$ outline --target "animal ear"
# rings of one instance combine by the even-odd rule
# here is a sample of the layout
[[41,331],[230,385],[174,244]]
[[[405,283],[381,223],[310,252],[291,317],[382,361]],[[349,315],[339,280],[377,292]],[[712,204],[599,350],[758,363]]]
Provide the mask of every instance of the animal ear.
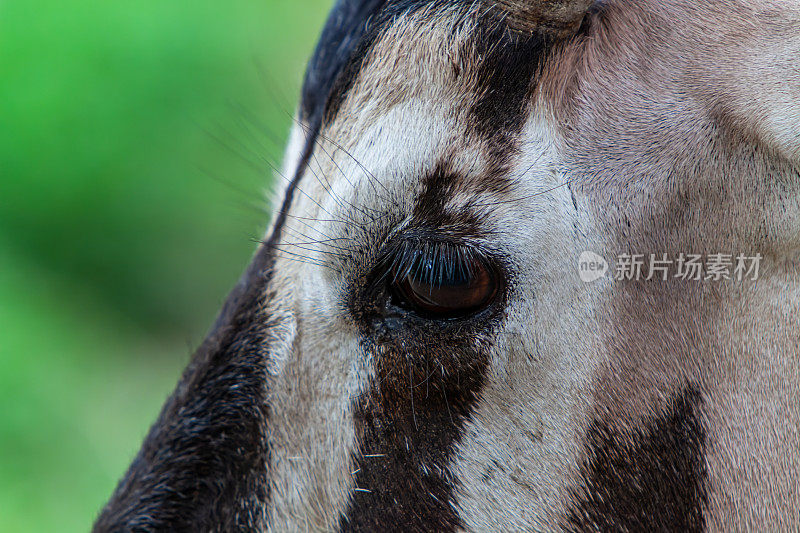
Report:
[[495,2],[497,8],[505,12],[506,19],[510,27],[515,30],[525,32],[539,32],[559,38],[568,37],[577,31],[590,8],[597,0],[499,0]]

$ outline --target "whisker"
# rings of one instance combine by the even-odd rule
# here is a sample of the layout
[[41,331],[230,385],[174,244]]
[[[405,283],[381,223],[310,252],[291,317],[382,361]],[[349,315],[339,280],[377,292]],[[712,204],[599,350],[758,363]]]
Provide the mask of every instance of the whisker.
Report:
[[330,265],[324,264],[320,264],[305,260],[299,259],[292,257],[282,257],[282,260],[290,261],[292,262],[321,267],[326,268],[337,274],[340,274],[340,271],[334,268]]
[[[226,148],[236,155],[240,157],[253,168],[259,172],[264,172],[264,169],[259,166],[248,157],[237,150],[211,132],[207,132],[210,135]],[[288,183],[292,185],[293,181],[287,177],[271,162],[254,153],[253,155],[265,163],[279,176]],[[299,184],[295,184],[295,189],[297,190],[327,214],[334,218],[334,215],[327,210],[318,202],[301,188],[300,189]]]
[[273,99],[278,102],[278,107],[285,112],[291,107],[293,107],[292,102],[295,98],[290,98],[288,94],[278,92],[281,85],[274,80],[272,76],[270,76],[265,65],[258,59],[258,52],[253,50],[252,58],[259,76],[266,91],[270,92]]
[[[374,174],[370,171],[356,158],[345,148],[340,144],[334,140],[320,132],[316,135],[325,140],[344,152],[349,157],[362,169],[369,179],[370,183],[376,183],[382,187],[387,194],[387,198],[394,203],[397,208],[399,205],[384,184],[381,183]],[[309,128],[293,117],[292,117],[294,121],[308,132],[310,131]],[[376,189],[376,194],[378,194]]]
[[[319,177],[310,164],[306,168],[317,180],[322,186],[337,203],[344,213],[348,213],[347,209],[344,208],[339,197],[334,194],[331,189],[326,188]],[[345,217],[352,222],[356,222],[353,218],[347,214],[344,214]],[[316,160],[316,156],[312,153],[312,158],[319,164]],[[359,209],[351,204],[349,205],[355,209]],[[366,213],[361,213],[367,216]],[[320,167],[320,171],[322,171],[321,166]]]
[[[283,251],[287,251],[286,248],[297,248],[297,249],[320,254],[338,259],[343,259],[346,255],[335,253],[337,252],[327,251],[323,250],[304,246],[293,243],[275,243],[274,246],[275,246]],[[312,257],[308,256],[311,259],[317,259]]]
[[260,136],[267,139],[272,145],[274,150],[282,150],[285,144],[285,140],[272,131],[265,123],[257,119],[255,115],[247,110],[241,103],[235,102],[229,102],[229,106],[233,108],[237,115],[243,119],[244,123],[240,121],[240,124],[248,128],[255,137],[255,132]]
[[287,214],[287,216],[295,219],[316,222],[339,223],[346,223],[342,220],[330,219],[324,219],[294,215]]
[[[329,193],[335,200],[346,203],[350,207],[358,211],[365,216],[372,218],[368,213],[364,211],[364,208],[353,204],[350,202],[342,199],[333,192],[330,182],[325,178],[326,183],[328,183],[328,188],[326,189]],[[317,165],[324,178],[324,173],[320,164],[317,158],[316,152],[312,152],[312,157],[314,161]],[[333,159],[331,157],[331,160],[337,168],[339,168],[340,173],[344,176],[344,174]],[[324,151],[325,151],[321,144],[317,140],[317,145]],[[345,179],[352,185],[345,175]],[[310,165],[309,166],[309,170],[311,170]]]
[[470,203],[469,207],[489,207],[522,201],[528,199],[534,198],[539,196],[567,186],[571,182],[566,182],[548,189],[520,197],[483,203]]
[[[304,226],[312,230],[326,238],[331,239],[333,238],[330,236],[308,223],[303,220],[298,219],[298,222]],[[292,216],[292,218],[298,218],[293,216]],[[288,228],[288,224],[285,226]],[[292,215],[288,215],[286,216],[290,216]]]
[[345,238],[337,239],[328,239],[323,241],[314,239],[295,230],[291,230],[310,241],[306,243],[300,242],[296,243],[292,242],[286,243],[280,243],[286,245],[301,245],[305,244],[309,245],[320,244],[324,244],[327,248],[331,248],[339,250],[348,254],[352,253],[352,249],[337,246],[326,243],[341,240],[350,240]]
[[[243,199],[236,199],[231,201],[238,208],[245,209],[262,217],[268,217],[271,213],[271,211],[262,205],[256,204]],[[234,184],[220,178],[210,171],[206,169],[197,167],[202,174],[215,181],[245,196],[244,191],[242,190],[237,190]],[[250,196],[248,193],[246,196]]]
[[[221,176],[202,166],[197,166],[198,170],[207,177],[241,195],[248,198],[252,197],[253,193],[243,188],[232,181],[224,178]],[[264,208],[267,213],[266,208]]]
[[[224,148],[237,157],[258,173],[261,174],[265,174],[265,170],[262,166],[258,164],[250,157],[241,151],[237,149],[213,132],[206,128],[204,128],[204,132]],[[249,152],[258,159],[263,159],[263,157],[249,149],[245,148]],[[220,125],[218,125],[217,128],[230,136],[230,132]],[[270,167],[275,168],[271,163],[267,161]]]
[[[345,180],[347,181],[351,188],[355,189],[355,185],[350,181],[346,174],[333,156],[327,151],[322,143],[317,138],[316,144],[325,154],[331,161]],[[375,217],[365,212],[364,213],[364,208],[374,213],[380,213],[379,210],[371,208],[368,206],[356,206],[350,203],[349,205],[362,212],[366,216],[370,216],[373,222],[376,221]],[[377,196],[381,198],[381,196],[374,187],[374,185],[368,179],[374,190]],[[351,155],[350,157],[358,163]],[[316,160],[316,155],[313,156]],[[323,136],[326,140],[328,138]]]
[[338,273],[338,270],[332,266],[320,260],[300,254],[296,253],[283,249],[278,249],[277,251],[283,254],[287,254],[292,257],[283,257],[287,260],[292,260],[306,264],[310,265],[323,267],[328,268]]
[[334,238],[323,235],[326,239],[316,239],[310,236],[295,228],[291,228],[290,226],[285,227],[297,236],[298,235],[314,243],[323,243],[341,241],[347,241],[351,240],[347,237],[338,237]]

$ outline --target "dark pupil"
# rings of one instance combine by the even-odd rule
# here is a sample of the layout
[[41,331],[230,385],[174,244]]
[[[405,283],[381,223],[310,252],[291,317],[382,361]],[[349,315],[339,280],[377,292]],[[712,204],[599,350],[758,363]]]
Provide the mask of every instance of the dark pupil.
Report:
[[476,259],[463,259],[442,261],[427,254],[420,254],[404,277],[396,280],[395,287],[402,300],[424,314],[442,316],[455,316],[467,314],[476,311],[486,305],[496,293],[496,280],[483,261]]

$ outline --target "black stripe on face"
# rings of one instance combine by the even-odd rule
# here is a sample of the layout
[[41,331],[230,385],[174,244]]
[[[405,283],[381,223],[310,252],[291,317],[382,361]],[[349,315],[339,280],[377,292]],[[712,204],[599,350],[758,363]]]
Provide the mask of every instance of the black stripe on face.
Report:
[[477,66],[476,84],[474,90],[477,98],[470,111],[474,134],[488,143],[487,152],[488,170],[480,182],[483,190],[490,193],[504,194],[514,186],[507,174],[511,159],[517,150],[518,136],[528,116],[541,65],[551,51],[553,39],[541,33],[525,33],[513,31],[502,21],[502,14],[490,10],[479,23],[473,42],[480,62]]
[[[385,0],[338,0],[331,11],[316,48],[307,68],[302,91],[301,118],[313,127],[322,121],[326,109],[339,104],[330,104],[329,100],[340,101],[342,97],[339,93],[343,93],[358,73],[368,46],[361,42],[368,28],[368,21],[388,2]],[[366,41],[371,41],[375,37],[369,37]]]
[[490,13],[485,21],[481,21],[469,46],[476,46],[480,62],[477,67],[477,81],[475,89],[478,98],[471,111],[477,134],[485,138],[503,140],[520,131],[527,116],[527,111],[533,92],[538,71],[550,48],[550,41],[545,35],[536,33],[521,33],[513,31],[501,22],[491,21],[496,15]]
[[[477,317],[450,321],[425,318],[392,306],[384,278],[375,283],[356,280],[349,307],[363,333],[363,349],[374,360],[375,376],[367,391],[353,403],[358,450],[354,457],[356,489],[340,524],[342,531],[453,531],[463,526],[454,508],[453,494],[456,482],[449,470],[449,465],[465,427],[477,402],[489,365],[492,337],[503,318],[504,301]],[[444,227],[462,237],[480,236],[480,221],[458,221],[441,217],[437,196],[453,189],[448,185],[460,181],[459,175],[442,166],[423,182],[425,190],[419,195],[413,217],[413,231],[423,241],[427,238],[446,238]]]
[[264,291],[269,278],[262,269],[270,254],[263,247],[246,276],[246,288],[234,291],[231,297],[229,315],[206,340],[196,354],[148,435],[141,449],[95,524],[95,532],[138,531],[252,531],[264,528],[263,511],[270,497],[268,478],[269,450],[266,438],[270,411],[267,402],[267,368],[270,346],[268,340],[272,321],[262,312],[270,296]]
[[454,531],[464,526],[454,508],[453,494],[456,481],[449,471],[449,464],[481,390],[489,364],[487,332],[482,326],[443,324],[407,316],[379,320],[364,345],[365,352],[370,353],[375,361],[375,377],[367,392],[357,399],[353,406],[358,448],[354,458],[354,482],[356,489],[351,498],[350,504],[340,523],[341,530],[349,532],[398,531],[411,532]]
[[505,194],[515,186],[509,175],[509,167],[513,157],[517,152],[519,134],[527,119],[536,85],[539,68],[551,49],[551,39],[538,33],[522,33],[512,30],[503,22],[502,13],[490,7],[476,22],[476,29],[463,46],[462,54],[472,58],[474,102],[469,111],[468,136],[482,144],[485,155],[486,168],[478,180],[471,181],[482,192],[497,195]]
[[[354,458],[356,490],[340,523],[341,531],[454,531],[464,526],[455,509],[454,492],[457,481],[448,469],[451,460],[480,394],[489,365],[488,347],[475,349],[482,332],[471,331],[469,327],[443,327],[437,330],[434,324],[382,324],[383,331],[376,335],[364,319],[365,338],[371,339],[365,349],[374,355],[376,377],[368,392],[354,403],[354,417],[359,451]],[[491,192],[509,187],[505,169],[513,149],[514,138],[524,124],[539,62],[546,50],[545,40],[537,35],[515,36],[491,17],[491,30],[479,29],[468,46],[484,59],[478,67],[476,91],[479,96],[471,111],[477,135],[488,140],[491,150],[488,173],[477,180],[482,188]],[[429,228],[443,228],[473,237],[481,237],[482,222],[467,209],[451,212],[445,208],[454,196],[464,190],[464,177],[441,164],[422,181],[422,188],[412,212],[413,224]],[[483,323],[472,328],[491,328],[492,318],[487,317]]]
[[[427,227],[456,229],[462,235],[480,236],[482,222],[474,212],[467,207],[454,210],[448,208],[448,204],[451,200],[464,186],[464,178],[445,164],[439,164],[423,180],[423,190],[417,199],[413,212],[413,218],[416,224]],[[488,175],[481,176],[479,181],[486,190],[493,190],[493,187],[506,187],[510,185],[503,175],[495,175],[491,169]]]
[[[468,4],[463,0],[356,0],[340,0],[336,7],[343,4],[370,5],[369,9],[360,8],[361,18],[350,21],[357,29],[358,41],[353,40],[347,54],[339,54],[335,75],[330,78],[326,92],[318,91],[322,98],[314,99],[320,107],[319,112],[324,123],[329,124],[335,119],[341,106],[360,73],[367,57],[385,29],[393,24],[400,15],[413,13],[424,8],[435,10],[438,6]],[[330,47],[331,43],[324,44],[324,36],[319,48]],[[336,18],[332,15],[330,22],[337,23]],[[304,90],[304,100],[307,100]]]
[[570,513],[566,529],[577,531],[702,531],[705,524],[703,509],[707,499],[706,488],[707,475],[704,458],[706,439],[706,432],[700,421],[702,397],[698,389],[691,386],[673,400],[665,415],[651,421],[639,435],[626,436],[612,430],[607,422],[597,421],[591,426],[588,437],[591,457],[582,468],[582,477],[586,480]]
[[439,531],[454,531],[463,525],[453,507],[453,480],[448,465],[476,399],[475,393],[481,388],[486,365],[484,361],[467,370],[458,373],[457,381],[443,377],[438,369],[431,368],[427,381],[415,379],[416,370],[409,372],[408,366],[422,362],[422,358],[408,359],[407,355],[390,358],[395,363],[402,357],[407,362],[391,368],[388,361],[380,363],[378,383],[355,403],[355,417],[360,453],[356,458],[355,490],[348,509],[341,522],[341,530],[349,532],[395,531],[414,532]]

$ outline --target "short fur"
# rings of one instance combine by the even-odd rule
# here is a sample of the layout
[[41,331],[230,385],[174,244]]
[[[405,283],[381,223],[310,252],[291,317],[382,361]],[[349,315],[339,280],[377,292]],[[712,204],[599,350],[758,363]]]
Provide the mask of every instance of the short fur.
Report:
[[[280,197],[271,231],[96,524],[96,531],[144,530],[391,531],[799,530],[800,526],[800,337],[796,325],[800,317],[800,99],[800,7],[786,0],[691,2],[680,0],[535,1],[339,0],[308,69],[298,120],[286,156],[285,171],[294,178]],[[386,281],[387,258],[398,251],[433,246],[464,246],[490,260],[503,280],[498,298],[467,318],[437,321],[399,305]],[[578,276],[577,258],[587,249],[609,259],[621,254],[762,254],[759,281],[603,280],[585,284]]]

